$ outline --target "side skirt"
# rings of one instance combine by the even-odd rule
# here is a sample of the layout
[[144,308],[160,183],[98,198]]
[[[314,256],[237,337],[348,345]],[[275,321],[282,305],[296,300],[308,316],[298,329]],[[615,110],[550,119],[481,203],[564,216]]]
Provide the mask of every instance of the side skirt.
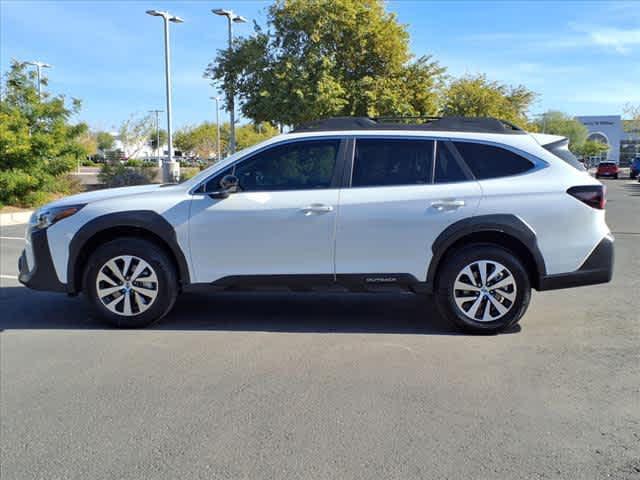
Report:
[[184,291],[251,291],[312,292],[349,292],[372,293],[426,293],[428,290],[426,282],[419,282],[412,274],[383,274],[339,274],[335,276],[330,274],[272,275],[252,275],[228,276],[211,283],[195,283],[184,287]]

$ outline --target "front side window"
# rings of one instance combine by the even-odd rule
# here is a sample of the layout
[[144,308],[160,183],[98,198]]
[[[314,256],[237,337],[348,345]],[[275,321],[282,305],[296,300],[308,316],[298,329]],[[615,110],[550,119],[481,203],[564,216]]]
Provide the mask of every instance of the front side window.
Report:
[[433,155],[433,141],[429,140],[381,139],[358,139],[356,143],[352,179],[352,187],[359,187],[396,186],[401,185],[422,185],[431,183]]
[[485,144],[469,142],[453,142],[456,148],[476,178],[480,180],[520,174],[530,170],[534,166],[532,162],[525,158],[515,153],[500,147]]
[[205,191],[215,191],[219,189],[220,180],[227,174],[233,174],[238,178],[240,190],[244,192],[324,189],[330,188],[339,148],[340,140],[336,139],[294,142],[275,146],[262,151],[221,172],[206,183]]

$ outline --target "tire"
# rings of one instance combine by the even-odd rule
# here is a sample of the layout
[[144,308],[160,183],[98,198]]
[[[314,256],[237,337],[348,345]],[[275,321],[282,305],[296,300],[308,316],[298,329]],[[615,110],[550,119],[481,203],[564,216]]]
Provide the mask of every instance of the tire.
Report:
[[141,328],[151,325],[167,314],[174,305],[178,291],[178,283],[175,267],[165,252],[155,244],[142,239],[126,238],[117,238],[98,247],[90,257],[85,271],[83,285],[90,302],[98,315],[113,326],[121,328]]
[[599,179],[600,177],[597,173],[595,176],[596,179]]
[[614,179],[618,179],[618,174],[615,174],[614,177]]
[[[436,304],[441,314],[458,327],[468,332],[490,334],[503,331],[516,324],[526,312],[531,296],[531,287],[528,274],[520,260],[510,251],[493,244],[473,244],[462,248],[446,256],[436,279]],[[480,272],[480,268],[484,268],[486,279],[490,281],[488,286],[482,283],[482,289],[477,287]],[[458,280],[457,286],[470,284],[474,280],[477,285],[470,285],[468,290],[453,289]],[[498,289],[492,290],[491,285],[503,284]],[[473,274],[473,280],[466,272]],[[494,279],[491,278],[494,273],[498,276]]]

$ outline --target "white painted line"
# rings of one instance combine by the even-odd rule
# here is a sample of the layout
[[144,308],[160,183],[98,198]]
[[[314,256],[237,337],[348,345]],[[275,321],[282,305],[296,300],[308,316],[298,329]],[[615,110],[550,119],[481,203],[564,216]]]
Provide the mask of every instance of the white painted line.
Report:
[[0,239],[5,240],[19,240],[23,241],[25,240],[24,237],[12,237],[0,236]]
[[0,278],[5,279],[18,280],[18,277],[9,275],[0,274]]

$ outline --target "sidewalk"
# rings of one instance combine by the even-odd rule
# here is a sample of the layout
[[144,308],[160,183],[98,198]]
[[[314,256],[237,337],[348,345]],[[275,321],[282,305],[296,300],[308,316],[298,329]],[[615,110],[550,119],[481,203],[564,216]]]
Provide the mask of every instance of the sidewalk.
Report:
[[0,227],[16,225],[24,224],[28,223],[29,219],[33,212],[33,210],[22,210],[13,212],[0,213]]

